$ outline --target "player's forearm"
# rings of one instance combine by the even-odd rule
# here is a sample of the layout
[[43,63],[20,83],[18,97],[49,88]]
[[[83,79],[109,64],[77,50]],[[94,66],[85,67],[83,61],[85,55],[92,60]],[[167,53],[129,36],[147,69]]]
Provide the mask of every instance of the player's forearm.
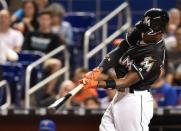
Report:
[[129,87],[129,84],[124,81],[124,79],[120,79],[116,80],[112,80],[98,81],[98,88],[101,87],[99,88],[112,89],[119,89],[117,88],[121,89]]
[[123,40],[120,44],[119,46],[118,46],[109,53],[108,53],[104,59],[103,59],[99,65],[99,68],[101,68],[102,72],[105,72],[109,69],[115,66],[120,57],[128,50],[129,46],[125,40]]
[[119,90],[130,87],[131,86],[139,81],[140,79],[137,73],[132,71],[130,71],[124,78],[112,80],[98,81],[98,82],[97,86],[100,87],[109,89],[110,88]]

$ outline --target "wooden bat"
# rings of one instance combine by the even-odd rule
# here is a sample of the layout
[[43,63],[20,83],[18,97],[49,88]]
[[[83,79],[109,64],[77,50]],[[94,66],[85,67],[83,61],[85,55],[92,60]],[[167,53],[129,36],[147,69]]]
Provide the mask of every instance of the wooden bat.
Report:
[[48,107],[48,111],[52,113],[53,112],[54,112],[59,108],[64,105],[69,98],[75,95],[81,90],[82,90],[83,86],[83,84],[81,84],[76,87],[71,91],[64,96],[58,99],[52,104]]

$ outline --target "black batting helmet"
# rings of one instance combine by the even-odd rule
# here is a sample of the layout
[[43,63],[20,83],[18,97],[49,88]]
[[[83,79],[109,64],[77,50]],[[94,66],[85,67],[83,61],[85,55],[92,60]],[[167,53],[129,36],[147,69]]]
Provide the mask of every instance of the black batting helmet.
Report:
[[147,25],[149,29],[149,32],[146,33],[150,34],[154,34],[160,32],[165,32],[167,27],[167,25],[169,21],[169,17],[167,12],[161,9],[157,8],[152,8],[145,12],[144,16],[143,23]]

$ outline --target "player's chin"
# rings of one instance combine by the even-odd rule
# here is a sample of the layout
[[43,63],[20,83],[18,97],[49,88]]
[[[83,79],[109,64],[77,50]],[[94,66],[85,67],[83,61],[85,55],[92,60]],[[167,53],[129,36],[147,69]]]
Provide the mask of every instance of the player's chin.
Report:
[[146,34],[144,34],[143,37],[143,41],[146,43],[155,43],[156,42],[162,37],[163,33],[159,33],[157,34],[152,35]]

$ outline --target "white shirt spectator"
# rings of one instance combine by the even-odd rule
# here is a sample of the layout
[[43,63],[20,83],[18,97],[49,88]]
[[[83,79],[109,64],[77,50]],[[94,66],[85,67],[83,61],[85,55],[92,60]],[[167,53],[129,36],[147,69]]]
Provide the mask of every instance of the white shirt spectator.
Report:
[[21,32],[18,31],[11,28],[6,32],[1,32],[0,35],[0,40],[9,48],[13,50],[16,50],[16,48],[21,48],[24,40],[24,38]]
[[166,49],[170,51],[171,50],[175,49],[177,45],[177,41],[174,35],[172,35],[165,38],[165,45]]
[[6,63],[7,60],[14,61],[16,61],[18,58],[18,56],[16,52],[9,48],[2,42],[0,42],[0,64],[2,64]]

